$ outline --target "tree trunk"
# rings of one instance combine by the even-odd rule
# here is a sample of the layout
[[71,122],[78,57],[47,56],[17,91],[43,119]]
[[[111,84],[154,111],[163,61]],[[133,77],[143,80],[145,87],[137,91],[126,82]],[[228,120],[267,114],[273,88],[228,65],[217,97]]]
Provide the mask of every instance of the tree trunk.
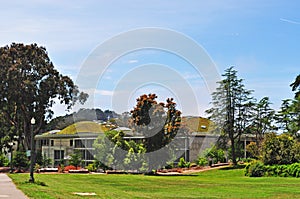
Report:
[[234,138],[230,138],[231,142],[231,158],[232,156],[233,165],[237,165],[236,156],[235,147],[235,143]]

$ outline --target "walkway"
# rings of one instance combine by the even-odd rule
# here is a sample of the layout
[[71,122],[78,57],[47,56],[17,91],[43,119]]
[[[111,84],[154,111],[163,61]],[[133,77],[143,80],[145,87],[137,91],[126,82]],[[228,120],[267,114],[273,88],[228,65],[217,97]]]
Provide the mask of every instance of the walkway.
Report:
[[27,199],[29,198],[25,196],[23,192],[22,192],[18,189],[16,187],[12,181],[6,174],[2,173],[0,173],[0,198],[16,199]]

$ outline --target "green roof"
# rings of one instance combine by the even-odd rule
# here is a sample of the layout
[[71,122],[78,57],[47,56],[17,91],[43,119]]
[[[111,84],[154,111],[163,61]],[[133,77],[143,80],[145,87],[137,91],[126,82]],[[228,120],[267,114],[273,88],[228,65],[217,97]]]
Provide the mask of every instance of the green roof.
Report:
[[182,120],[183,126],[186,126],[190,131],[191,132],[208,133],[210,132],[213,127],[213,124],[209,119],[200,117],[183,117]]
[[104,125],[95,122],[89,121],[81,121],[83,122],[78,122],[71,125],[70,125],[59,132],[55,134],[70,134],[83,133],[87,132],[92,133],[102,133],[108,130]]
[[56,130],[53,130],[36,136],[37,138],[46,137],[71,137],[81,135],[85,135],[83,134],[90,135],[103,133],[106,131],[110,129],[106,127],[105,126],[105,125],[90,121],[81,121],[68,126],[60,131]]

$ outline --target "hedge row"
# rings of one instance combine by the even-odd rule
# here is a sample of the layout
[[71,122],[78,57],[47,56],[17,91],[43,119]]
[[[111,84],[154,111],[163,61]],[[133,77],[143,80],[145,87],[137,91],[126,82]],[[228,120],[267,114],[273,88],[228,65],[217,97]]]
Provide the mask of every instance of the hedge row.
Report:
[[245,174],[246,176],[255,177],[270,176],[289,177],[300,177],[300,163],[296,163],[288,165],[264,165],[262,162],[258,161],[254,161],[246,166],[245,169]]

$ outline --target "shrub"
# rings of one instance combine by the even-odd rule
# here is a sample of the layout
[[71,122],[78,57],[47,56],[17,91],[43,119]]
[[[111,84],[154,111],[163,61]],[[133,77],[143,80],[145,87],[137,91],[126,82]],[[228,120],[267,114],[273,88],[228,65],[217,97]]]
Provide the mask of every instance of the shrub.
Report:
[[296,163],[288,165],[263,165],[263,163],[258,161],[256,161],[251,163],[246,166],[245,175],[248,176],[253,177],[268,176],[272,176],[277,177],[275,176],[282,177],[300,177],[300,163]]
[[204,157],[209,158],[207,159],[211,159],[215,162],[212,163],[225,162],[225,154],[223,150],[222,149],[218,149],[216,146],[212,146],[211,148],[205,150],[204,153]]
[[17,151],[14,157],[13,161],[13,165],[18,168],[19,172],[21,169],[25,169],[26,170],[28,168],[29,164],[28,157],[27,159],[26,152],[23,152]]
[[4,166],[8,166],[9,165],[9,161],[6,156],[5,156],[2,154],[0,154],[0,167]]
[[300,154],[299,156],[300,148],[300,144],[291,136],[287,134],[278,135],[278,136],[274,133],[269,133],[271,134],[267,134],[262,144],[262,159],[264,163],[264,164],[268,165],[281,164],[279,165],[290,164],[295,163],[300,161]]
[[256,160],[257,159],[249,158],[242,158],[241,161],[245,163],[250,163]]
[[37,162],[34,167],[34,171],[37,172],[39,172],[40,168],[41,168],[39,164]]
[[171,169],[174,168],[174,162],[169,162],[171,163],[167,163],[167,165],[163,168],[167,169]]
[[208,165],[208,161],[207,158],[203,157],[199,157],[197,161],[197,165],[202,166],[207,166]]
[[251,177],[260,177],[264,176],[265,171],[265,167],[263,163],[259,161],[253,161],[252,163],[248,164],[245,168],[245,175]]
[[178,164],[178,167],[183,168],[189,168],[191,163],[190,162],[186,162],[184,158],[182,157],[181,157]]
[[90,163],[92,164],[87,164],[89,165],[84,168],[88,169],[89,172],[95,172],[97,169],[95,165],[96,164]]
[[79,150],[75,150],[73,155],[72,153],[70,156],[69,164],[70,163],[71,165],[75,165],[73,166],[78,167],[82,162],[82,155],[80,151]]
[[260,151],[258,146],[257,146],[256,142],[249,142],[251,143],[247,145],[246,148],[246,149],[252,159],[253,158],[258,159],[260,154],[259,150]]
[[288,171],[290,175],[291,176],[296,177],[300,177],[300,163],[295,163],[291,165],[289,165],[288,170]]

